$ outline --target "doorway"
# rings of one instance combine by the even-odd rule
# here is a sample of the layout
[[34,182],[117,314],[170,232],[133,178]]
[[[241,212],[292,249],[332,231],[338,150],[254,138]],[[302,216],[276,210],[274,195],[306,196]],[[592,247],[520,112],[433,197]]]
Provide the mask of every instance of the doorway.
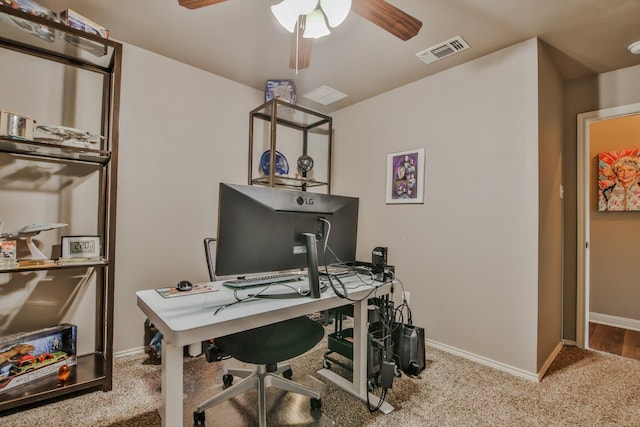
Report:
[[[621,328],[640,331],[640,313],[631,301],[638,300],[636,296],[640,294],[640,276],[630,273],[626,266],[625,258],[636,259],[640,255],[637,243],[617,243],[632,237],[634,227],[640,231],[640,211],[611,212],[599,211],[598,198],[598,167],[603,165],[598,159],[598,152],[619,152],[634,147],[640,148],[640,104],[633,104],[578,115],[577,164],[578,199],[577,278],[577,301],[576,342],[579,347],[589,348],[590,322]],[[631,133],[623,130],[631,124]],[[625,292],[635,292],[635,295],[624,295]]]

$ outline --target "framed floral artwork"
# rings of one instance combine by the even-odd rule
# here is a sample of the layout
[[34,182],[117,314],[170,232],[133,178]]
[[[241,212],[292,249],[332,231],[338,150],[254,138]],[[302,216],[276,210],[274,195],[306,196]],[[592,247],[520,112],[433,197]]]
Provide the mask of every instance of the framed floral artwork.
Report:
[[387,165],[386,204],[419,204],[424,203],[424,188],[425,152],[424,148],[416,149],[388,154]]

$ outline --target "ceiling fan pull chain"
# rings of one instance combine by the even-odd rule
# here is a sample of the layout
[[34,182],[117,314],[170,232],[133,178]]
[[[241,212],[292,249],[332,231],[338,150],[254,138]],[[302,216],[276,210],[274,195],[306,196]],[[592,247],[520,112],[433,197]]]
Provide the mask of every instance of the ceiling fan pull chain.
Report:
[[298,16],[296,26],[296,67],[295,72],[296,76],[298,74],[299,66],[299,50],[300,30],[300,16]]

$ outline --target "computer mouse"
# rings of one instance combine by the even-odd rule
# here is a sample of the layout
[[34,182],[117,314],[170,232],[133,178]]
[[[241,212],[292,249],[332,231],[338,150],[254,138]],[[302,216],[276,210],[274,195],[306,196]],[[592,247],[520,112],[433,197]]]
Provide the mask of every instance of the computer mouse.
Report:
[[181,280],[176,286],[177,290],[180,291],[188,291],[192,289],[193,287],[192,283],[186,280]]

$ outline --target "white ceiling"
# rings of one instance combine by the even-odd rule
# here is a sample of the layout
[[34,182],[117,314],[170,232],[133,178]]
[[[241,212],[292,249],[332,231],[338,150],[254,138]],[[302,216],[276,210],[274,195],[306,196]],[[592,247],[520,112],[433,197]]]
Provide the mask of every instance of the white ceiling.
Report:
[[[40,4],[58,12],[68,7],[108,28],[113,39],[135,45],[263,91],[267,79],[294,79],[299,103],[325,114],[533,37],[538,37],[549,45],[552,58],[566,80],[640,64],[640,55],[632,55],[626,50],[629,44],[640,39],[640,0],[387,0],[392,4],[422,21],[423,25],[417,36],[404,42],[352,12],[343,24],[326,37],[314,41],[310,67],[297,73],[288,68],[291,36],[277,23],[269,8],[280,0],[231,0],[194,10],[183,8],[174,0],[37,0]],[[471,48],[429,65],[418,59],[414,54],[457,35],[461,35]],[[324,85],[347,94],[347,98],[325,107],[300,96]]]

